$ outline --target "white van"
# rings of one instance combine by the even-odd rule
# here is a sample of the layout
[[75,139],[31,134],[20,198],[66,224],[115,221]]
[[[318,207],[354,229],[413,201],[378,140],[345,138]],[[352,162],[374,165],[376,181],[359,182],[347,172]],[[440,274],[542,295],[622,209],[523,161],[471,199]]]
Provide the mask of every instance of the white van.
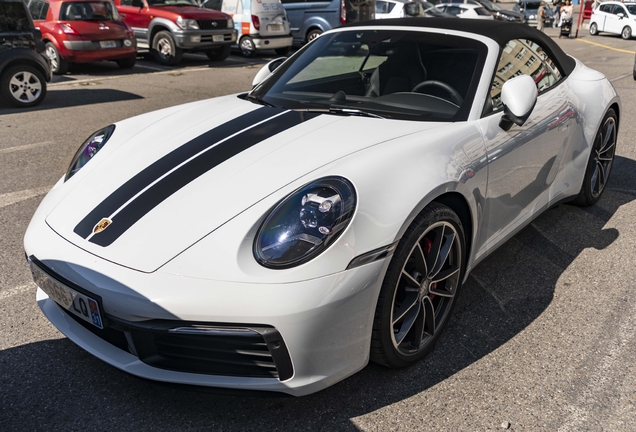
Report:
[[237,41],[238,46],[244,56],[249,57],[253,56],[257,50],[274,49],[278,55],[286,55],[292,46],[292,38],[288,19],[280,0],[208,0],[200,5],[206,8],[218,10],[230,15],[233,19],[239,34]]

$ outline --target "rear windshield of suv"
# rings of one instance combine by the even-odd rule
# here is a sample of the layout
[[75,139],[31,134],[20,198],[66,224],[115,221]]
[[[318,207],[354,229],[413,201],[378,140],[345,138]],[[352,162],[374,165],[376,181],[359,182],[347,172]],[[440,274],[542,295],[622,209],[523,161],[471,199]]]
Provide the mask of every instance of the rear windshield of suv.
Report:
[[23,3],[21,2],[0,2],[0,31],[19,31],[30,30],[32,29],[31,24]]
[[119,16],[112,2],[88,1],[86,2],[66,2],[62,4],[60,15],[60,20],[70,21],[79,20],[119,20]]

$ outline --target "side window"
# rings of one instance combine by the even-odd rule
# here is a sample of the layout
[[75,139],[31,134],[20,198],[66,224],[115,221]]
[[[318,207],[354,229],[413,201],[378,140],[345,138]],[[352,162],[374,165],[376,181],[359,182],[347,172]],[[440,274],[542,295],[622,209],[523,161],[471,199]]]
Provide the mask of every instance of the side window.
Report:
[[446,8],[446,12],[453,15],[458,15],[462,13],[462,11],[459,7],[455,6],[449,6]]
[[120,3],[121,6],[132,6],[132,0],[121,0]]
[[33,20],[45,20],[48,12],[49,6],[48,2],[37,0],[33,0],[29,5],[29,10],[31,14]]
[[519,40],[510,40],[502,52],[502,55],[498,64],[490,93],[493,104],[493,110],[497,111],[502,108],[501,97],[501,90],[505,82],[513,77],[525,74],[531,76],[536,84],[537,88],[540,93],[547,90],[562,79],[562,75],[552,58],[550,58],[540,45],[535,42],[530,40],[521,39]]
[[620,5],[615,5],[613,12],[615,14],[623,13],[624,16],[628,16],[626,11],[625,8]]
[[613,7],[613,5],[609,4],[604,4],[606,5],[601,5],[599,9],[601,11],[599,12],[611,13],[611,11]]

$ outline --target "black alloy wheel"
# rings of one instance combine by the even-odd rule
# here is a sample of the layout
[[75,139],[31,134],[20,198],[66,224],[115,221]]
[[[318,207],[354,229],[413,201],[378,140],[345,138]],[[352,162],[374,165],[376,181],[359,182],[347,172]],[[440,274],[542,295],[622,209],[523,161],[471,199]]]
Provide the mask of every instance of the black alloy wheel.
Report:
[[231,46],[232,45],[228,44],[205,52],[209,59],[213,61],[222,61],[228,58],[231,52]]
[[415,219],[402,238],[391,260],[380,293],[374,319],[371,350],[371,361],[393,368],[409,366],[425,356],[431,351],[448,322],[455,304],[463,278],[465,262],[465,241],[461,221],[453,210],[446,206],[434,202],[424,209]]
[[69,63],[61,58],[59,52],[53,43],[47,42],[45,46],[45,54],[49,59],[51,63],[51,69],[54,74],[62,75],[68,72]]
[[4,72],[0,78],[0,93],[4,99],[14,106],[23,108],[32,107],[41,103],[46,95],[47,89],[45,78],[41,72],[32,66],[28,65],[16,65],[8,68]]
[[169,31],[160,31],[153,37],[152,48],[152,52],[155,59],[160,65],[170,66],[177,65],[181,60],[183,54],[183,50],[177,47],[173,37]]
[[589,206],[594,204],[600,199],[608,181],[613,163],[616,149],[618,123],[617,116],[612,108],[606,114],[596,135],[593,143],[584,178],[582,187],[574,202],[578,206]]

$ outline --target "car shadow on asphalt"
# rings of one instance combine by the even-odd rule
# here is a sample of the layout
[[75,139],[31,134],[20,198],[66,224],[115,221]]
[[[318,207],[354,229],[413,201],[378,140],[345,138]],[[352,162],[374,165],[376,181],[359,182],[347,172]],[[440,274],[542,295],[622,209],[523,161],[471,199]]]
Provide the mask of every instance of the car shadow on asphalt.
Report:
[[[192,387],[167,387],[128,375],[96,359],[64,338],[39,342],[0,351],[0,430],[40,429],[45,423],[50,430],[71,426],[82,412],[101,430],[228,430],[358,430],[350,419],[367,414],[423,392],[451,377],[510,341],[543,313],[554,299],[556,282],[582,251],[591,248],[601,250],[613,243],[622,234],[614,228],[604,228],[620,207],[636,200],[632,178],[636,168],[636,161],[617,156],[610,181],[601,202],[588,208],[560,205],[542,215],[501,247],[474,270],[464,286],[451,322],[432,353],[411,368],[395,370],[371,364],[355,375],[325,390],[302,398],[242,397],[211,394]],[[30,415],[9,419],[7,410]],[[539,348],[528,345],[528,352]]]
[[142,96],[132,93],[113,89],[91,88],[91,86],[101,84],[97,81],[76,84],[80,87],[76,89],[55,89],[49,90],[43,102],[35,107],[29,108],[14,108],[5,102],[0,100],[0,115],[5,114],[17,114],[26,112],[46,110],[104,103],[111,102],[116,102],[143,99]]

